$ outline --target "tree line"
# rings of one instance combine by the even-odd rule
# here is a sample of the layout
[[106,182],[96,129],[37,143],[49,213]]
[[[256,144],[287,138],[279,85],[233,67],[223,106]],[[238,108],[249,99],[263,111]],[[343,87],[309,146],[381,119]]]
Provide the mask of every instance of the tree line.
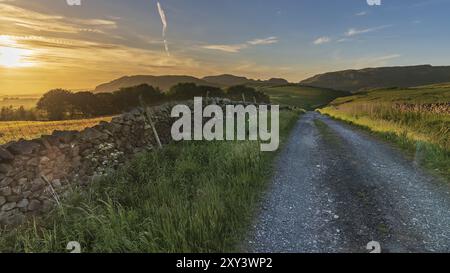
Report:
[[86,91],[82,92],[72,92],[68,90],[60,89],[51,90],[44,94],[38,101],[35,109],[27,110],[22,107],[15,109],[11,107],[5,107],[0,112],[0,120],[58,120],[84,118],[90,118],[99,116],[114,115],[128,111],[140,105],[142,100],[147,105],[158,105],[165,102],[187,100],[197,97],[215,97],[228,98],[232,100],[242,100],[243,96],[249,101],[254,101],[267,103],[271,101],[266,94],[253,88],[241,85],[231,87],[225,90],[216,87],[204,86],[200,86],[193,83],[181,83],[172,87],[168,92],[164,93],[160,89],[144,84],[132,87],[123,88],[117,91],[110,93],[94,93]]

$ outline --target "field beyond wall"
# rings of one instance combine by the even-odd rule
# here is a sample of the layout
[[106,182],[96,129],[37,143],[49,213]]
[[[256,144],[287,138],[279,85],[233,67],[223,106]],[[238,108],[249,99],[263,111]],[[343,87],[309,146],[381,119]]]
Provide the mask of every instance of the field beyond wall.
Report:
[[0,145],[3,144],[21,139],[29,140],[38,138],[44,135],[51,135],[55,130],[62,131],[82,131],[83,129],[92,127],[103,121],[110,122],[113,117],[102,117],[98,118],[72,120],[56,121],[10,121],[0,122]]

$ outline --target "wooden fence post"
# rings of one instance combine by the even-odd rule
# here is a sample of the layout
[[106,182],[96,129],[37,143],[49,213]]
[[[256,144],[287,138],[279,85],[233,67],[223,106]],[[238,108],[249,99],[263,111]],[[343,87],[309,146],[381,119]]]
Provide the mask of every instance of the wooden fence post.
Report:
[[141,95],[139,98],[140,102],[141,105],[145,112],[145,115],[151,127],[155,138],[157,142],[159,148],[162,149],[162,145],[158,134],[155,126],[153,122],[151,114],[148,107],[146,106],[145,105]]

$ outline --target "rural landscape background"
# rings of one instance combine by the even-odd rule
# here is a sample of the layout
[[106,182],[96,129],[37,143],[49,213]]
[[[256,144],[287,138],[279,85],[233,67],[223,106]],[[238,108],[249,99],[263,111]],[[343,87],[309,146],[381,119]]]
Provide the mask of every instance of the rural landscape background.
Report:
[[[366,252],[365,243],[378,240],[390,252],[450,252],[450,234],[445,225],[450,224],[450,57],[448,51],[450,1],[383,1],[382,6],[368,6],[365,0],[334,4],[329,1],[247,1],[243,3],[196,1],[136,1],[127,7],[120,1],[83,1],[81,6],[69,6],[63,1],[0,1],[0,252],[64,252],[69,241],[79,242],[85,252]],[[61,186],[60,179],[49,179],[47,186],[35,186],[37,178],[17,175],[20,163],[26,170],[59,160],[41,152],[38,163],[23,151],[44,139],[86,132],[96,136],[101,126],[114,123],[141,108],[148,114],[133,117],[164,137],[166,122],[157,116],[153,123],[151,115],[174,103],[192,101],[194,97],[222,99],[235,103],[280,105],[281,148],[276,153],[260,153],[258,141],[164,142],[162,150],[153,145],[135,153],[130,146],[123,161],[89,177],[89,181],[70,181]],[[58,150],[74,149],[76,141],[56,145]],[[31,189],[48,194],[46,198],[27,193]],[[314,232],[306,223],[310,217],[317,226]],[[312,210],[313,204],[317,207],[317,215],[309,215],[306,209]],[[133,132],[132,123],[123,125]],[[309,198],[317,201],[304,205]]]

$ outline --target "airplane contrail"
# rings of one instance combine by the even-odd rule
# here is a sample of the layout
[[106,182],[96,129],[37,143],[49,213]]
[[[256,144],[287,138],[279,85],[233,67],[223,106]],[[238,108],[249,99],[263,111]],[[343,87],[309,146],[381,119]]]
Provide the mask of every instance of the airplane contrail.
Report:
[[157,1],[158,12],[159,10],[159,15],[160,15],[163,27],[162,34],[164,41],[165,50],[168,56],[170,56],[170,54],[167,40],[166,39],[166,33],[168,24],[167,23],[167,19],[164,11],[160,3],[158,2]]

